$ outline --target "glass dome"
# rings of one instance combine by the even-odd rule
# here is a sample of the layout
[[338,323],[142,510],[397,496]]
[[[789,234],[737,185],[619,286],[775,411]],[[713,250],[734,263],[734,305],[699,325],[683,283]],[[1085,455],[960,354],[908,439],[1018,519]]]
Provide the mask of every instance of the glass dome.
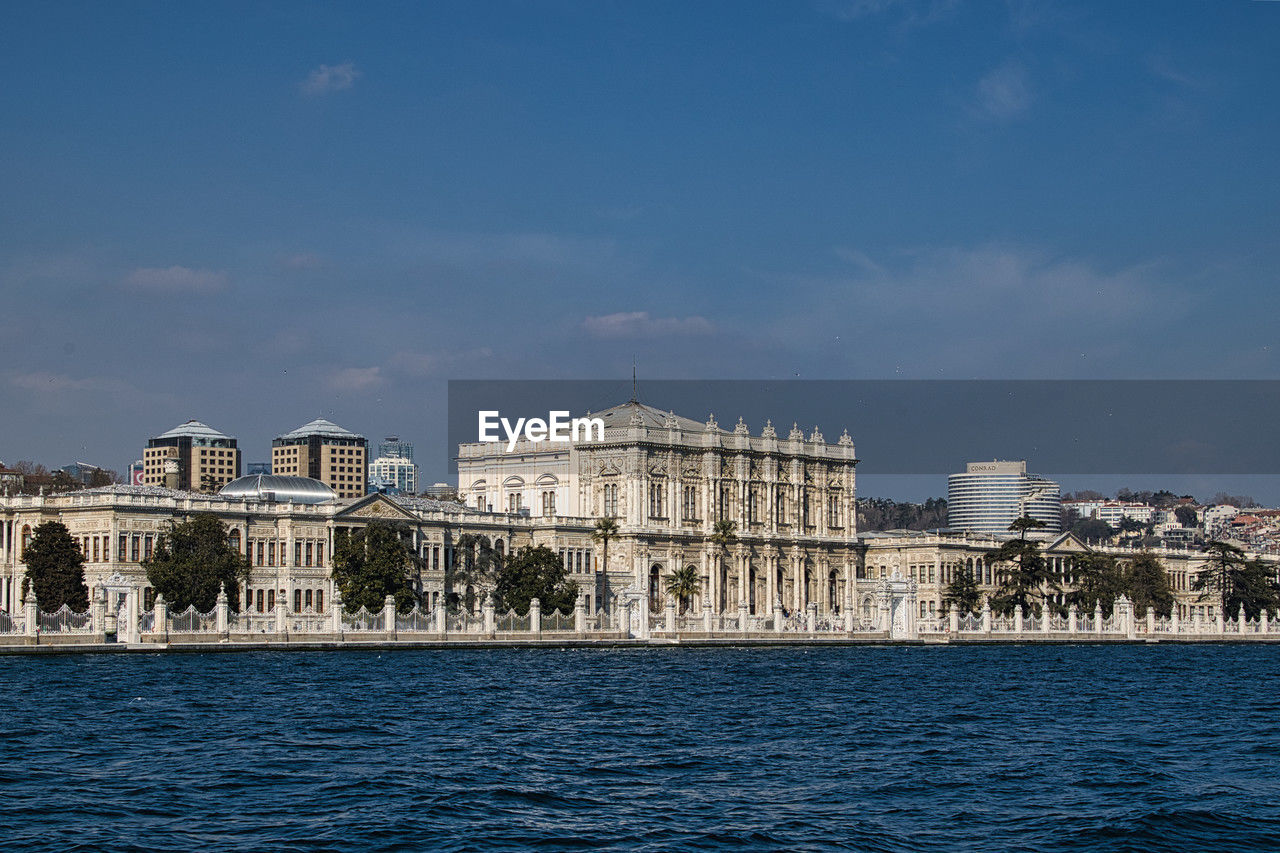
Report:
[[238,478],[224,485],[219,491],[220,495],[231,498],[310,504],[324,503],[335,499],[337,494],[327,485],[317,480],[307,477],[255,474]]

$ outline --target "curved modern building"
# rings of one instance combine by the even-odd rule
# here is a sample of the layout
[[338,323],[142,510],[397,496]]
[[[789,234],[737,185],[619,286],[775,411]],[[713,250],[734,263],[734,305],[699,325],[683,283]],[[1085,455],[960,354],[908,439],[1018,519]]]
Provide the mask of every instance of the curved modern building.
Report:
[[1026,461],[994,461],[968,463],[966,472],[949,475],[948,481],[948,525],[952,530],[1005,535],[1016,518],[1026,515],[1044,522],[1046,531],[1057,532],[1061,530],[1061,498],[1059,484],[1042,477],[1026,473]]
[[221,488],[218,494],[230,498],[303,504],[318,504],[334,500],[337,496],[334,490],[324,483],[307,477],[255,474],[237,478]]

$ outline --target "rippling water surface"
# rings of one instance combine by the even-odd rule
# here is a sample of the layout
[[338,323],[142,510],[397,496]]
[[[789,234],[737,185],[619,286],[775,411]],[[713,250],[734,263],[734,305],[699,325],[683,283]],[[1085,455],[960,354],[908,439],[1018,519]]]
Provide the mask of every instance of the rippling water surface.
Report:
[[1097,850],[1280,849],[1280,647],[1167,645],[1095,647],[558,650],[538,649],[0,658],[0,838],[8,849],[278,849],[373,850],[610,849]]

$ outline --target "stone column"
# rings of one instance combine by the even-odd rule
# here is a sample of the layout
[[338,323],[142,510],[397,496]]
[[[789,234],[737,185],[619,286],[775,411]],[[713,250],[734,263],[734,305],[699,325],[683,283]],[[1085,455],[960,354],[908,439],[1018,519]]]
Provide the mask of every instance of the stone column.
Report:
[[646,586],[642,590],[638,603],[638,632],[637,636],[641,639],[649,640],[650,634],[649,618],[650,620],[649,599]]
[[669,596],[666,603],[664,615],[665,619],[666,631],[673,634],[676,630],[676,609],[674,603]]
[[620,638],[631,638],[631,601],[625,594],[621,594],[618,609],[619,616],[618,629]]
[[487,637],[492,638],[496,636],[496,617],[494,604],[492,596],[487,595],[484,600],[482,606],[483,628],[484,632]]
[[[227,636],[229,632],[229,601],[225,591],[225,585],[221,585],[219,593],[215,602],[215,617],[216,629],[220,636]],[[159,607],[162,601],[162,596],[157,595],[157,620],[161,611]]]
[[953,601],[948,608],[948,625],[949,633],[954,636],[959,634],[959,608]]
[[340,590],[335,583],[331,596],[330,607],[331,631],[340,638],[343,632],[342,617],[343,607],[343,603]]
[[1237,632],[1242,635],[1245,633],[1246,627],[1246,615],[1244,606],[1242,603],[1239,608],[1237,624]]
[[101,635],[105,634],[105,623],[106,609],[105,590],[100,583],[94,587],[93,599],[91,603],[91,612],[92,630],[95,635]]
[[535,639],[541,638],[541,604],[539,598],[531,598],[528,614],[530,621],[530,630],[531,636]]
[[586,614],[585,595],[581,594],[576,599],[574,611],[574,629],[575,633],[580,635],[585,633],[586,625]]
[[1216,624],[1216,633],[1220,635],[1225,634],[1225,618],[1224,607],[1220,606],[1215,608]]
[[127,618],[128,622],[126,634],[126,643],[136,644],[140,643],[140,589],[136,587],[131,587],[127,597]]
[[981,618],[982,632],[985,634],[990,634],[992,629],[992,619],[989,599],[985,595],[982,601]]
[[1020,635],[1023,631],[1023,609],[1021,604],[1017,604],[1014,609],[1014,632]]
[[773,626],[774,633],[779,633],[783,631],[783,615],[780,602],[774,601],[772,606]]
[[846,596],[843,612],[842,614],[845,632],[849,634],[853,634],[855,630],[855,611],[850,599]]
[[447,619],[447,611],[445,603],[445,595],[443,591],[437,600],[437,604],[435,610],[435,632],[439,635],[440,639],[446,638],[448,632]]
[[1269,615],[1265,608],[1260,612],[1259,625],[1259,631],[1261,634],[1265,634],[1269,632],[1268,617]]
[[1047,600],[1042,603],[1041,622],[1041,633],[1046,634],[1050,632],[1052,615],[1050,606]]
[[1156,619],[1154,607],[1148,606],[1146,613],[1146,629],[1148,636],[1154,635],[1155,631],[1155,621]]
[[153,606],[153,633],[157,635],[161,640],[167,640],[167,609],[163,594],[157,593]]
[[818,606],[817,602],[810,602],[806,609],[806,628],[807,632],[812,633],[816,632],[817,628],[817,616]]
[[1180,629],[1179,622],[1179,606],[1176,600],[1171,608],[1170,623],[1170,633],[1175,635],[1179,633]]
[[28,637],[38,637],[39,608],[33,583],[23,601],[24,615],[24,634]]
[[749,613],[748,604],[745,598],[741,598],[739,603],[738,612],[738,631],[742,633],[747,633],[749,626]]
[[384,621],[384,630],[390,638],[394,639],[397,631],[396,618],[396,607],[394,595],[388,594],[384,601],[383,615]]
[[1095,602],[1094,621],[1094,634],[1101,634],[1103,630],[1103,617],[1100,602]]
[[713,620],[711,603],[709,600],[704,602],[702,614],[703,624],[703,631],[707,633],[711,633],[713,629],[712,626],[712,618]]
[[[766,575],[765,581],[766,599],[770,610],[775,611],[779,593],[777,586],[776,555],[766,554],[762,558]],[[763,613],[764,608],[760,606],[759,610]]]

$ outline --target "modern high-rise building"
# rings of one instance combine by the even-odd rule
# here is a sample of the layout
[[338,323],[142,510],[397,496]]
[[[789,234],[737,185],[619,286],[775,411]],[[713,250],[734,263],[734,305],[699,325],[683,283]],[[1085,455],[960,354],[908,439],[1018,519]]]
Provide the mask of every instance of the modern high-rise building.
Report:
[[190,420],[148,441],[143,455],[143,484],[192,491],[215,492],[224,485],[240,476],[241,457],[236,438],[224,434],[196,420]]
[[954,530],[966,530],[979,533],[1005,534],[1015,519],[1025,515],[1044,522],[1046,531],[1057,532],[1061,527],[1061,498],[1059,485],[1043,477],[1026,473],[1026,461],[968,462],[966,472],[948,476],[948,526]]
[[271,470],[274,475],[309,477],[320,481],[332,488],[339,499],[365,496],[368,476],[367,440],[362,436],[345,429],[323,418],[319,418],[292,431],[276,437],[272,443],[272,461]]
[[379,457],[400,457],[412,461],[414,457],[414,443],[401,441],[398,436],[388,436],[378,446],[378,453]]
[[410,457],[381,455],[370,464],[370,492],[392,490],[397,494],[412,495],[417,494],[417,467]]

